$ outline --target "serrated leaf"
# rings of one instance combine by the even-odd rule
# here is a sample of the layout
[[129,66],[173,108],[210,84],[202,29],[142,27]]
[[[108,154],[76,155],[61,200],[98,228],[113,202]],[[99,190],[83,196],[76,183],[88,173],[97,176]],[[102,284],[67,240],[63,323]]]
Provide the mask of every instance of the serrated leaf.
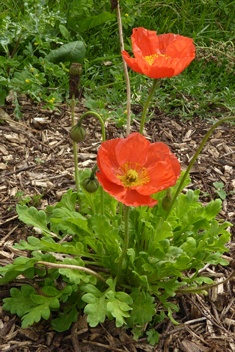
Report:
[[62,207],[66,208],[71,212],[76,210],[75,207],[77,200],[78,196],[77,192],[74,192],[73,189],[69,189],[66,193],[65,195],[64,193],[60,201],[56,204],[55,208],[59,208]]
[[31,310],[31,308],[35,306],[35,303],[31,300],[30,295],[35,293],[35,292],[34,288],[28,285],[23,285],[21,289],[21,292],[20,290],[16,288],[11,288],[10,293],[12,297],[3,299],[4,304],[3,307],[6,310],[10,310],[12,314],[16,314],[20,317],[21,317],[26,313]]
[[22,328],[24,329],[29,326],[33,324],[35,322],[39,322],[43,317],[46,321],[49,318],[50,314],[50,310],[48,305],[46,304],[37,306],[31,308],[29,312],[25,314],[22,318]]
[[47,295],[48,296],[56,296],[61,294],[61,291],[57,290],[55,287],[51,286],[44,286],[42,289],[43,293]]
[[[61,268],[59,271],[60,274],[66,276],[70,281],[71,282],[78,285],[82,281],[86,282],[86,283],[90,282],[92,283],[96,283],[96,278],[93,276],[88,274],[83,271],[74,269]],[[72,260],[66,258],[63,262],[65,264],[81,266],[85,267],[83,262],[82,259],[79,258],[79,260],[72,259]]]
[[208,221],[212,220],[219,213],[221,209],[222,201],[219,199],[214,200],[216,201],[211,201],[205,208],[205,216]]
[[82,300],[87,303],[89,303],[85,306],[84,313],[89,315],[88,316],[87,320],[90,326],[93,327],[97,326],[99,323],[103,323],[107,314],[107,300],[105,296],[105,293],[100,293],[99,297],[94,296],[92,293],[88,293],[84,295],[83,294]]
[[54,229],[54,225],[58,231],[56,232],[61,231],[65,232],[69,234],[74,234],[79,233],[79,229],[81,229],[87,232],[89,232],[88,228],[87,227],[87,218],[86,218],[79,213],[74,211],[70,211],[69,209],[62,207],[58,208],[53,209],[53,214],[50,219],[50,220],[52,224],[52,229]]
[[152,329],[150,329],[150,330],[146,332],[147,336],[148,336],[147,340],[150,344],[150,345],[154,346],[155,345],[159,342],[159,334],[156,330]]
[[116,327],[120,327],[127,323],[126,322],[124,318],[128,318],[130,316],[128,312],[132,309],[130,306],[125,303],[122,302],[117,299],[113,299],[113,300],[108,302],[107,305],[107,310],[115,319],[116,317]]
[[41,229],[47,236],[51,236],[51,234],[47,227],[46,213],[42,210],[38,211],[35,207],[30,207],[29,209],[26,205],[22,206],[18,204],[17,203],[16,208],[17,212],[19,216],[19,219],[25,223],[25,224],[33,226]]
[[75,303],[73,306],[67,307],[63,313],[59,313],[59,318],[54,319],[51,323],[54,330],[61,332],[65,331],[69,329],[72,323],[77,321],[78,312]]
[[55,63],[56,63],[63,62],[61,63],[67,62],[74,63],[78,63],[82,64],[84,59],[86,50],[84,45],[83,42],[79,41],[75,41],[67,44],[62,45],[61,47],[55,50],[52,50],[45,58],[49,61]]
[[130,295],[133,300],[133,302],[132,306],[133,310],[130,312],[130,316],[127,320],[127,323],[129,327],[133,327],[136,325],[140,325],[142,326],[151,321],[156,312],[154,301],[154,297],[150,296],[150,294],[146,292],[142,291],[138,289],[134,289],[134,290]]

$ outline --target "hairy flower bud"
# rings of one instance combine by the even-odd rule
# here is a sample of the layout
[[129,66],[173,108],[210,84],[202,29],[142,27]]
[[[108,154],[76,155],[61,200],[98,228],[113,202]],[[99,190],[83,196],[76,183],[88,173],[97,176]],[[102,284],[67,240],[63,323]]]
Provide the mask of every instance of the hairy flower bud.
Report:
[[165,211],[169,210],[170,206],[171,206],[172,198],[167,196],[165,196],[162,201],[162,207]]
[[99,186],[99,183],[96,178],[92,179],[89,177],[85,179],[84,178],[83,185],[84,188],[87,192],[92,193],[96,192]]
[[77,126],[75,126],[71,129],[70,136],[74,142],[80,142],[84,140],[86,133],[83,127],[79,126],[75,125]]

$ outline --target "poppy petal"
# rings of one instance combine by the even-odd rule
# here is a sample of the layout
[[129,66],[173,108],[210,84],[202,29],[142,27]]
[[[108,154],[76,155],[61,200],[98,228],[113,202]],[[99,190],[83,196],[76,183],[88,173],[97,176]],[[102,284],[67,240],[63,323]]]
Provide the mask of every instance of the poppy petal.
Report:
[[152,144],[142,135],[136,132],[131,134],[126,138],[124,138],[103,142],[98,152],[97,161],[100,172],[96,173],[98,180],[105,190],[117,200],[129,206],[134,206],[147,205],[151,207],[158,203],[150,195],[174,185],[180,175],[180,165],[176,157],[170,151],[170,150],[164,143],[158,142]]
[[150,143],[144,136],[137,132],[134,132],[124,139],[121,139],[119,143],[117,144],[116,151],[117,158],[119,165],[123,165],[127,162],[137,163],[141,165],[142,165],[146,163],[147,153],[148,148],[150,144]]
[[102,186],[105,191],[118,200],[119,200],[120,197],[125,195],[127,191],[127,189],[122,186],[118,185],[115,183],[113,183],[106,179],[106,177],[101,174],[102,173],[96,172],[96,175],[99,182]]
[[128,189],[128,190],[125,195],[121,195],[119,198],[119,200],[115,195],[115,198],[124,204],[128,206],[135,206],[133,207],[142,206],[147,206],[152,207],[158,203],[158,201],[154,200],[154,199],[147,195],[143,195],[137,192],[136,190]]
[[124,59],[127,63],[135,72],[142,73],[152,78],[158,78],[171,77],[179,74],[188,66],[195,57],[195,47],[192,40],[193,39],[170,33],[157,36],[156,32],[139,27],[133,29],[133,33],[131,37],[132,41],[132,47],[135,59],[131,58],[127,52],[123,51],[122,54]]
[[113,140],[109,140],[102,143],[99,149],[97,159],[97,163],[98,167],[103,175],[105,175],[106,179],[110,181],[120,185],[122,184],[120,180],[116,177],[118,167],[120,166],[116,157],[116,147],[120,141],[122,139],[111,139]]
[[139,64],[137,60],[138,59],[133,58],[132,59],[126,51],[122,51],[121,53],[122,53],[123,58],[129,67],[134,71],[138,73],[142,74],[144,73],[139,66]]

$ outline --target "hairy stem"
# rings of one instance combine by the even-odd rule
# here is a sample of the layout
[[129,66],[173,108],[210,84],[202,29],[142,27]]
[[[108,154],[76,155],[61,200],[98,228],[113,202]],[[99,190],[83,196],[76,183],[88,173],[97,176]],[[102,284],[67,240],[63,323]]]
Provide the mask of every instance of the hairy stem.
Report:
[[166,214],[165,220],[167,219],[173,207],[176,200],[182,189],[184,182],[188,176],[191,169],[193,165],[204,146],[214,129],[224,122],[228,121],[235,120],[235,116],[231,117],[225,118],[221,120],[214,124],[211,128],[207,133],[203,139],[197,151],[189,164],[187,169],[183,177],[182,178],[180,183],[177,189],[169,208]]
[[[80,118],[77,125],[80,126],[81,126],[82,120],[88,115],[94,115],[99,120],[101,124],[102,134],[102,141],[104,142],[106,138],[105,137],[105,129],[104,122],[100,115],[97,113],[93,111],[89,111],[85,113],[84,113]],[[100,185],[100,200],[101,204],[100,209],[102,216],[104,213],[104,191],[102,187]],[[95,172],[94,169],[93,172]]]
[[154,79],[152,88],[151,89],[148,97],[144,106],[142,115],[141,120],[140,133],[143,134],[144,125],[145,121],[148,108],[150,101],[156,88],[156,87],[158,80],[156,79]]
[[[79,192],[79,183],[80,185],[79,178],[78,162],[77,149],[77,143],[73,141],[73,150],[74,156],[75,174],[75,180],[77,192]],[[74,112],[75,108],[75,96],[73,93],[71,101],[71,107],[72,127],[74,127],[75,123],[75,116]]]
[[[127,93],[127,120],[126,131],[126,135],[129,135],[130,131],[131,117],[130,119],[131,107],[130,98],[131,94],[130,87],[130,82],[128,72],[127,65],[124,59],[122,57],[124,72],[126,81]],[[117,1],[117,15],[119,31],[119,35],[121,47],[121,51],[124,51],[124,47],[123,36],[122,27],[121,14],[119,5],[119,1]]]
[[119,261],[117,273],[117,285],[121,284],[120,283],[121,276],[122,272],[122,266],[123,262],[126,257],[129,241],[129,206],[126,206],[125,210],[124,219],[125,224],[124,233],[124,244],[121,256]]

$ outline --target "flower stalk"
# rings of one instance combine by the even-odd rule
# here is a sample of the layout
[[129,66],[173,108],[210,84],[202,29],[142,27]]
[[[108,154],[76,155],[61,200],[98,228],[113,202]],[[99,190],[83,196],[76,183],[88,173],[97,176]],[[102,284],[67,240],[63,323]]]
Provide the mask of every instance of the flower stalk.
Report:
[[[85,113],[80,117],[80,118],[77,124],[77,126],[79,126],[80,127],[83,120],[86,116],[91,115],[95,116],[100,122],[101,126],[102,134],[102,141],[105,142],[105,129],[104,122],[100,115],[97,113],[93,111],[89,111]],[[103,216],[104,212],[104,196],[103,191],[104,193],[103,187],[100,187],[100,211]],[[93,170],[91,175],[95,175],[94,174],[97,168],[97,165]]]
[[142,115],[141,120],[140,133],[143,134],[143,132],[146,116],[148,109],[149,104],[151,100],[157,85],[158,80],[156,79],[154,79],[152,88],[151,89],[148,97],[144,106]]
[[[80,185],[79,176],[78,163],[77,148],[77,144],[74,140],[73,142],[73,150],[74,156],[75,174],[75,181],[77,192],[79,192],[79,183]],[[75,116],[74,112],[75,108],[75,96],[73,93],[71,101],[71,111],[72,123],[72,127],[74,127],[75,123]]]
[[211,128],[207,133],[203,139],[197,151],[194,156],[190,162],[186,171],[184,174],[178,187],[173,198],[169,208],[166,214],[165,220],[167,219],[172,209],[177,198],[182,190],[182,185],[183,187],[184,182],[188,176],[191,169],[195,162],[197,158],[204,146],[211,134],[214,130],[216,128],[221,124],[224,122],[229,121],[235,120],[235,116],[231,117],[225,118],[221,120],[214,124]]
[[121,278],[122,274],[122,268],[123,262],[126,258],[129,241],[129,211],[130,207],[128,206],[126,206],[124,216],[124,223],[125,227],[124,228],[124,243],[122,253],[119,261],[117,273],[117,285],[121,284],[120,283]]

